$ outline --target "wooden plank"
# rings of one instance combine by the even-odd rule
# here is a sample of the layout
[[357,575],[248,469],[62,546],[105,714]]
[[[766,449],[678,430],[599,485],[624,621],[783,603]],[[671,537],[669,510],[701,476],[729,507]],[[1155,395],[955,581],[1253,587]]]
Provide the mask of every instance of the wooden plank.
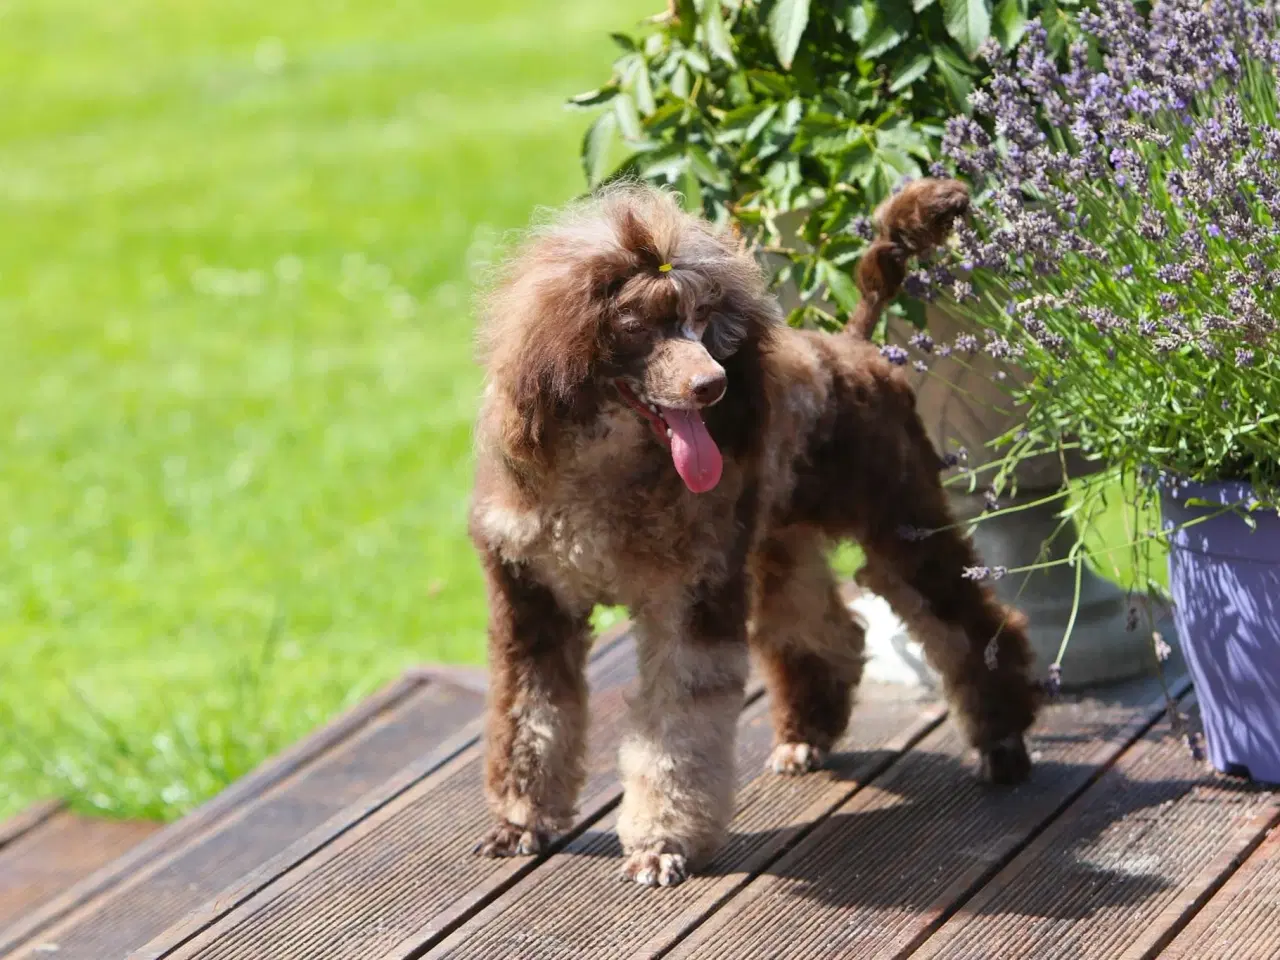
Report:
[[146,821],[126,821],[84,817],[60,810],[31,826],[0,850],[0,929],[35,909],[38,905],[94,871],[160,829],[160,824]]
[[92,960],[122,956],[142,945],[195,908],[397,772],[430,753],[443,763],[457,728],[481,712],[483,695],[447,684],[413,679],[395,683],[321,731],[309,744],[294,747],[248,784],[230,787],[231,799],[176,823],[161,844],[159,833],[141,854],[127,855],[22,923],[9,935],[0,934],[0,956],[31,956],[36,949],[57,945],[59,957]]
[[1273,827],[1265,840],[1195,916],[1181,933],[1159,957],[1163,960],[1274,960],[1280,956],[1280,828]]
[[865,684],[848,731],[825,770],[800,778],[779,777],[764,770],[773,735],[764,698],[744,714],[737,743],[738,809],[727,844],[703,874],[691,878],[675,892],[647,890],[616,880],[622,857],[614,832],[616,813],[573,842],[528,879],[502,895],[433,950],[432,930],[421,930],[381,955],[387,960],[424,956],[459,958],[519,957],[523,960],[567,957],[611,958],[644,955],[690,919],[714,909],[820,820],[942,721],[943,710],[909,689]]
[[0,849],[7,845],[52,817],[65,806],[61,800],[51,799],[35,803],[0,823]]
[[421,686],[416,678],[396,680],[371,697],[355,705],[298,743],[267,761],[254,771],[227,787],[191,813],[162,829],[127,853],[30,913],[20,922],[0,932],[0,958],[5,958],[40,935],[73,911],[109,895],[114,888],[148,864],[170,854],[206,831],[252,797],[259,795],[306,765]]
[[[341,956],[346,960],[378,956],[421,929],[447,931],[462,922],[490,899],[537,867],[544,858],[484,859],[470,852],[491,821],[482,798],[482,752],[479,744],[367,814],[283,876],[276,877],[175,950],[160,940],[136,954],[134,960],[173,958]],[[585,786],[574,833],[595,821],[618,801],[616,754],[625,727],[626,701],[635,673],[634,657],[628,655],[594,678]]]
[[[685,937],[670,953],[679,957],[785,958],[904,957],[1077,795],[1165,710],[1165,699],[1156,682],[1140,680],[1092,698],[1067,698],[1047,708],[1029,740],[1038,764],[1030,781],[1014,789],[988,787],[973,776],[974,760],[950,723],[929,735],[884,774],[846,802],[799,844],[705,922],[672,932],[672,941]],[[670,943],[653,945],[653,953],[667,954]]]
[[1155,956],[1280,816],[1280,795],[1259,787],[1224,781],[1195,761],[1181,739],[1163,725],[1149,732],[914,956],[921,958],[1070,958],[1074,960],[1138,960]]

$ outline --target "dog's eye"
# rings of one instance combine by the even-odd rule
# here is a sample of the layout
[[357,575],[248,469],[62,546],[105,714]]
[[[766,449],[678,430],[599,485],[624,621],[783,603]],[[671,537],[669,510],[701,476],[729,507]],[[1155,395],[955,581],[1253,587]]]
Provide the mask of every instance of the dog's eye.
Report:
[[641,346],[648,337],[648,328],[636,318],[623,316],[614,324],[617,337],[626,346]]

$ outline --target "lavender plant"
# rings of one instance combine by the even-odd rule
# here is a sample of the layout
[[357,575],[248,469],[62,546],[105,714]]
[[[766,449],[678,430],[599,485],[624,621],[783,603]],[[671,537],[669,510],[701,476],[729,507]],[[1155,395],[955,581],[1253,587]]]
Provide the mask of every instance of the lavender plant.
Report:
[[1280,277],[1280,32],[1273,0],[1161,0],[1145,13],[1126,0],[1101,0],[1078,20],[1086,38],[1071,45],[1065,70],[1051,56],[1045,30],[1033,22],[1018,48],[1007,55],[990,43],[981,51],[993,67],[990,81],[970,97],[973,114],[949,120],[936,173],[960,173],[976,185],[976,215],[947,254],[911,275],[910,289],[926,299],[942,297],[985,332],[939,346],[925,337],[912,342],[917,363],[941,352],[956,356],[984,351],[1020,372],[1003,380],[1011,407],[1025,415],[1025,426],[1003,438],[1007,454],[994,485],[1004,485],[1016,460],[1034,452],[1070,447],[1151,489],[1157,482],[1247,480],[1260,500],[1274,504],[1280,487],[1280,357],[1276,356]]

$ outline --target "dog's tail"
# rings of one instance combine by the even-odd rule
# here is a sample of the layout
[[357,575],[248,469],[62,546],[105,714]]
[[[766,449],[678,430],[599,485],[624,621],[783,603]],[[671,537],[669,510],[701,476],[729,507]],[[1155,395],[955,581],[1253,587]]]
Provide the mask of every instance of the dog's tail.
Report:
[[881,204],[874,216],[877,235],[857,265],[856,282],[861,295],[861,301],[845,327],[847,333],[865,340],[870,338],[884,310],[898,293],[906,276],[907,263],[911,257],[923,255],[942,243],[948,236],[955,220],[968,212],[970,200],[967,186],[958,180],[925,178],[911,182],[898,193]]

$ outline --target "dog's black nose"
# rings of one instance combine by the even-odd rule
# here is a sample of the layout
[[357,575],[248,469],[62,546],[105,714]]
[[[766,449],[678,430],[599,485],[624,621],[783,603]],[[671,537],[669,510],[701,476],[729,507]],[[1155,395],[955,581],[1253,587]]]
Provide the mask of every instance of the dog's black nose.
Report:
[[709,406],[719,401],[723,396],[727,387],[727,378],[723,372],[696,375],[691,382],[691,388],[695,399],[701,406]]

